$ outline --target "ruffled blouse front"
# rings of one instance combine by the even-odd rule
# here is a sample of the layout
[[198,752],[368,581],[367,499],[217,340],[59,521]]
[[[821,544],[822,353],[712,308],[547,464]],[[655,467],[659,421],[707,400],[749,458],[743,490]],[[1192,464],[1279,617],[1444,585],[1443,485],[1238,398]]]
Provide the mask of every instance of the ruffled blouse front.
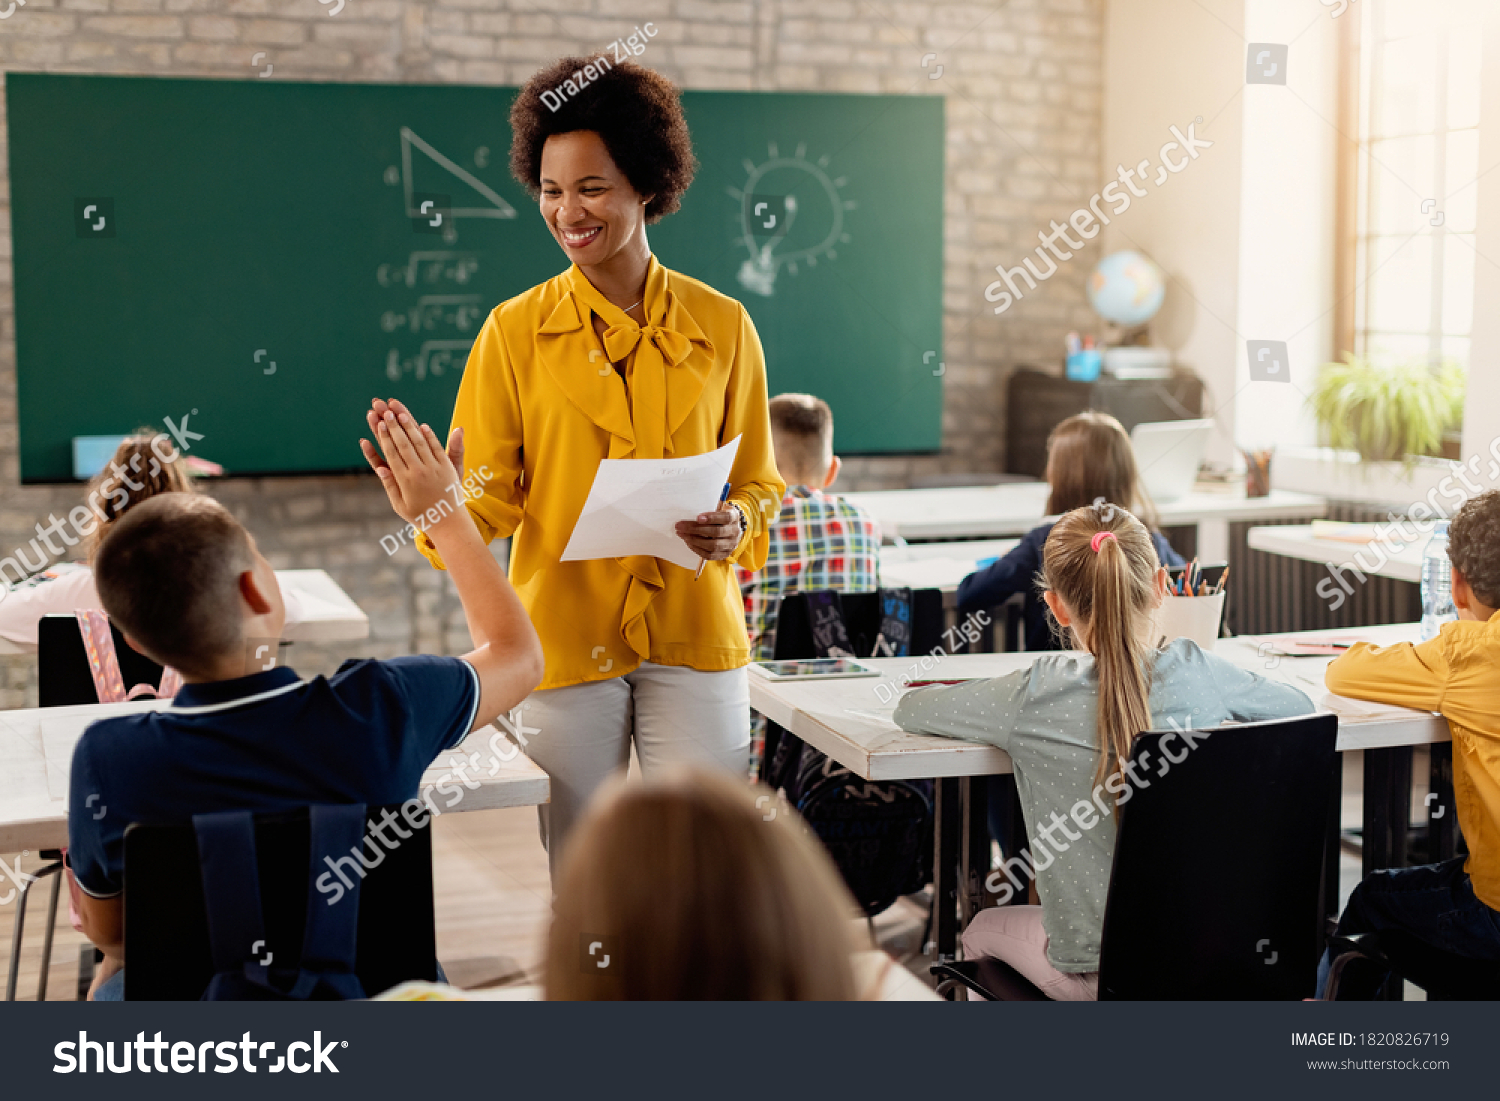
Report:
[[[735,565],[758,570],[766,560],[768,523],[775,518],[784,488],[772,455],[763,354],[753,325],[741,304],[697,281],[667,269],[651,258],[641,326],[602,296],[576,266],[494,309],[483,327],[464,370],[452,423],[465,429],[465,471],[483,490],[467,506],[486,540],[514,535],[509,574],[542,639],[546,662],[543,690],[618,676],[646,661],[713,671],[735,668],[748,662],[748,644]],[[741,439],[730,477],[731,496],[749,519],[747,534],[729,560],[707,563],[702,575],[648,555],[563,563],[560,559],[602,459],[692,456],[714,450],[738,435]],[[443,562],[424,534],[417,545],[437,567]],[[591,322],[595,314],[607,325],[601,342]],[[610,364],[625,361],[624,378]]]

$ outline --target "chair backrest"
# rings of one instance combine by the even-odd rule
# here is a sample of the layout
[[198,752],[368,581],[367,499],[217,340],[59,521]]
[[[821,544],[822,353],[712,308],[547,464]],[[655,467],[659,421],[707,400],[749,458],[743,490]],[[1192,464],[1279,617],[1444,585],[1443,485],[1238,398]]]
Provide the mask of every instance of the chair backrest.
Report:
[[[75,615],[44,615],[38,623],[38,684],[39,706],[43,707],[88,704],[99,702],[85,647]],[[112,626],[111,631],[124,685],[127,690],[142,682],[155,688],[161,681],[163,667],[131,648],[117,628]]]
[[[811,618],[806,594],[794,592],[783,595],[778,609],[774,658],[783,660],[816,657],[818,652],[813,640]],[[845,627],[856,656],[870,656],[880,631],[882,612],[880,592],[839,593]],[[945,628],[942,591],[937,589],[912,590],[912,636],[909,652],[917,655],[926,654],[942,643]]]
[[[191,823],[166,825],[131,825],[125,833],[125,995],[127,1000],[199,1000],[215,974],[195,830]],[[388,808],[370,807],[366,819],[380,821],[382,809],[389,809],[412,836],[402,839],[389,827],[382,832],[396,844],[360,881],[356,973],[366,993],[372,996],[405,980],[436,980],[435,932],[432,887],[430,821],[418,830],[399,817],[399,804]],[[300,960],[310,886],[310,828],[307,808],[255,815],[255,843],[266,938],[270,950],[283,961]]]
[[1320,949],[1322,867],[1332,802],[1329,783],[1336,760],[1336,716],[1322,715],[1188,732],[1156,731],[1139,735],[1132,750],[1136,773],[1150,786],[1136,785],[1122,808],[1102,936],[1100,999],[1300,999],[1311,995]]

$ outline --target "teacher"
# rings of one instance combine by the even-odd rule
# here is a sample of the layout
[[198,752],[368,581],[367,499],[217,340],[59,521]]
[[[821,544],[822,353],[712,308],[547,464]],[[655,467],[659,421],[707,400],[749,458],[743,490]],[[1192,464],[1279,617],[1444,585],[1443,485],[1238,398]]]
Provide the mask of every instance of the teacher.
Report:
[[[566,57],[531,77],[512,106],[511,172],[539,202],[541,218],[571,264],[567,271],[499,305],[487,318],[468,358],[453,416],[469,471],[487,475],[468,507],[486,539],[514,535],[509,575],[542,638],[546,675],[520,713],[526,753],[551,777],[551,804],[540,808],[542,836],[554,870],[569,830],[603,781],[628,766],[632,742],[644,773],[678,762],[711,763],[745,776],[749,749],[748,643],[740,593],[731,564],[760,569],[784,488],[771,449],[764,362],[756,330],[742,304],[662,265],[650,252],[645,227],[676,211],[697,167],[676,89],[664,77],[628,62]],[[649,555],[564,563],[560,559],[602,459],[685,457],[714,450],[740,436],[725,506],[683,519],[676,532],[706,563],[701,575]],[[420,548],[436,566],[443,564],[425,535]]]

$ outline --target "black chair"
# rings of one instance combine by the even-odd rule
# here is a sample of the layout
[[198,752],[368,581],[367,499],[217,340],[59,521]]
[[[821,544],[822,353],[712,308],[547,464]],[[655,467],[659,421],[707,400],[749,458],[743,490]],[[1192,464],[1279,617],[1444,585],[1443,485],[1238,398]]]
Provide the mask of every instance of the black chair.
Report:
[[1396,930],[1330,937],[1328,946],[1334,957],[1323,997],[1335,1000],[1347,968],[1362,961],[1371,961],[1382,970],[1414,984],[1425,992],[1429,1001],[1476,1000],[1500,1000],[1500,962],[1476,960],[1437,949],[1409,933]]
[[[1131,757],[1148,786],[1134,786],[1121,814],[1102,933],[1099,992],[1101,1000],[1303,999],[1311,994],[1321,947],[1323,858],[1332,805],[1326,794],[1336,759],[1337,718],[1329,713],[1300,718],[1195,731],[1191,750],[1180,732],[1149,731],[1137,737]],[[977,960],[932,968],[946,994],[962,985],[990,999],[1006,999],[1015,982],[997,990],[985,987]]]
[[[46,615],[38,623],[38,700],[41,707],[99,703],[86,651],[76,618],[70,615]],[[118,629],[112,625],[111,629],[123,683],[127,690],[144,682],[154,688],[160,683],[163,667],[129,646]]]
[[[127,1000],[199,1000],[215,973],[194,826],[132,824],[125,833],[125,995]],[[413,831],[404,819],[401,827],[412,832],[366,873],[360,885],[356,974],[370,997],[405,980],[436,980],[436,967],[430,824]],[[310,830],[307,809],[255,815],[256,855],[268,948],[282,961],[300,959],[309,892]],[[370,807],[366,818],[379,820],[382,807]],[[387,808],[399,816],[399,804]]]
[[[779,660],[810,658],[818,655],[814,642],[808,602],[805,594],[793,592],[782,596],[778,610],[774,659]],[[856,656],[867,657],[872,655],[882,620],[881,598],[878,592],[840,594],[845,628]],[[910,652],[914,655],[926,655],[942,643],[945,626],[942,591],[937,589],[912,590],[912,616]]]
[[[819,656],[814,640],[808,600],[804,593],[794,592],[782,595],[778,608],[773,660],[796,660]],[[840,593],[846,633],[856,656],[867,657],[872,654],[882,621],[880,593]],[[927,654],[942,643],[945,621],[942,590],[930,589],[912,591],[912,638],[909,649],[916,655]],[[760,780],[769,781],[769,766],[783,737],[791,737],[782,727],[768,721],[766,725],[765,742],[760,768]]]

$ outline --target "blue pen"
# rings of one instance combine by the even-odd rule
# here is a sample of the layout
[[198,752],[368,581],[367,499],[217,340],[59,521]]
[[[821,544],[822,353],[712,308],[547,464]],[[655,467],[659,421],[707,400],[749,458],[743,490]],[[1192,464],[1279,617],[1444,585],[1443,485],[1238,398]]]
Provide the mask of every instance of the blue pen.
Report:
[[[720,500],[716,510],[722,510],[732,489],[730,484],[726,483],[723,488]],[[699,579],[708,560],[702,557],[695,573],[695,580]]]

